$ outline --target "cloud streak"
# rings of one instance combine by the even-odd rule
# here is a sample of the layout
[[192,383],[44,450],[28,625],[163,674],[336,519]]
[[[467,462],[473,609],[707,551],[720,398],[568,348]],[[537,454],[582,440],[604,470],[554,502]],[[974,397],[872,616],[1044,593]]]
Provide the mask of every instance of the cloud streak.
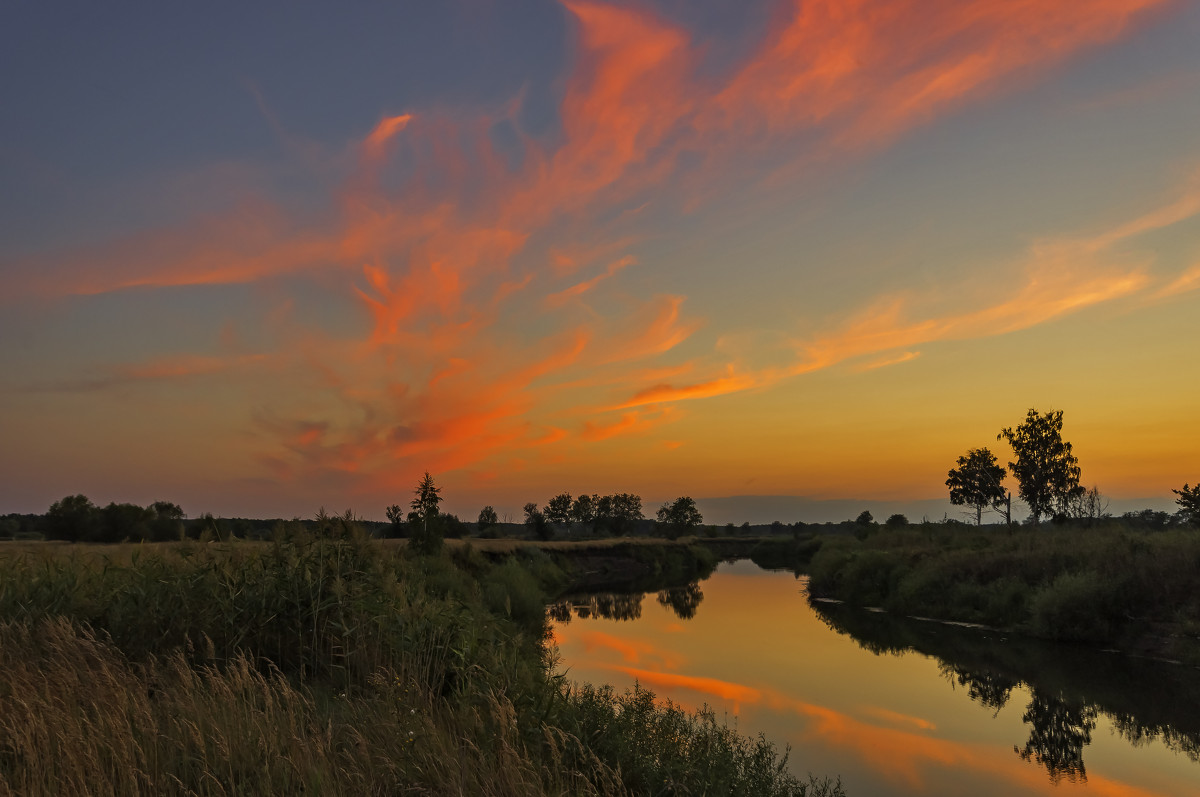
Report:
[[[855,318],[793,343],[794,358],[762,369],[698,352],[705,319],[687,315],[683,294],[631,288],[629,274],[654,273],[655,261],[633,251],[646,234],[642,219],[649,213],[679,213],[736,179],[763,185],[826,155],[871,150],[964,103],[979,101],[1085,50],[1121,37],[1156,0],[1102,0],[1082,6],[1024,0],[782,3],[767,36],[719,76],[703,71],[704,50],[687,30],[640,6],[569,0],[563,4],[578,44],[562,86],[557,135],[538,137],[521,130],[503,152],[491,132],[497,122],[514,123],[511,108],[494,113],[408,111],[383,118],[358,141],[329,156],[344,177],[316,218],[260,196],[244,196],[226,213],[22,263],[3,286],[9,296],[95,294],[176,286],[277,284],[291,279],[338,286],[357,303],[366,327],[301,322],[270,356],[290,382],[320,394],[276,401],[254,421],[273,472],[316,485],[330,472],[361,474],[364,490],[407,484],[422,470],[446,471],[480,465],[495,457],[538,457],[624,436],[644,436],[680,416],[675,404],[768,387],[784,379],[873,355],[863,370],[910,360],[922,345],[1012,332],[1145,290],[1154,283],[1145,266],[1097,268],[1090,262],[1120,242],[1197,213],[1194,195],[1091,240],[1035,251],[1021,288],[993,302],[955,313],[930,311],[910,296],[882,296]],[[184,352],[173,358],[123,366],[89,386],[208,376],[264,366],[268,360],[221,360]],[[1173,290],[1187,289],[1196,280],[1184,274]]]

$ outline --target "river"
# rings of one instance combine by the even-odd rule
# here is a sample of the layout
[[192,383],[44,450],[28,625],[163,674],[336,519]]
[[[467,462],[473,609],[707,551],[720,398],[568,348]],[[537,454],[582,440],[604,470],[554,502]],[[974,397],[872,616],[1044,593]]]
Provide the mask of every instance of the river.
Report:
[[685,707],[712,706],[743,734],[763,734],[780,748],[790,745],[789,767],[798,775],[840,776],[849,797],[873,795],[1117,795],[1139,797],[1200,794],[1200,671],[1106,652],[1005,637],[999,633],[893,617],[865,610],[808,601],[805,579],[742,561],[722,564],[708,580],[679,589],[641,595],[591,595],[568,600],[550,609],[561,667],[574,682],[609,683],[622,690],[637,683]]

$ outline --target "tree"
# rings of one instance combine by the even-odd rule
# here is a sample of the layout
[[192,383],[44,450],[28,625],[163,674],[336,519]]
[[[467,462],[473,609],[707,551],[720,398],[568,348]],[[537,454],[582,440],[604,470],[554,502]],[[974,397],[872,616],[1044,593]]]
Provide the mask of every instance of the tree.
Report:
[[643,519],[641,497],[635,494],[622,493],[611,496],[611,521],[613,533],[618,536],[623,536],[633,530],[637,522]]
[[153,515],[150,525],[151,540],[160,541],[167,541],[180,538],[183,533],[183,520],[185,516],[181,507],[171,502],[163,501],[156,501],[147,508]]
[[1190,487],[1186,482],[1181,490],[1171,490],[1180,497],[1175,500],[1180,507],[1177,513],[1178,520],[1187,525],[1200,525],[1200,482],[1194,487]]
[[111,502],[100,511],[100,530],[97,540],[104,542],[119,542],[125,539],[139,541],[151,539],[151,524],[154,519],[153,511],[135,504]]
[[537,504],[533,502],[525,503],[523,508],[525,515],[525,525],[528,526],[533,535],[539,539],[549,539],[552,535],[552,530],[546,520],[546,516],[539,510]]
[[554,497],[547,503],[544,514],[547,521],[560,526],[565,526],[571,521],[572,498],[569,493],[563,493]]
[[410,503],[412,511],[423,521],[437,516],[439,512],[439,504],[443,500],[440,494],[441,488],[436,486],[432,476],[426,471],[424,476],[417,486],[414,492],[414,497]]
[[575,498],[571,507],[571,519],[576,522],[583,524],[589,524],[594,522],[596,515],[596,507],[598,500],[598,496],[584,493]]
[[78,541],[90,539],[99,523],[99,509],[85,496],[80,494],[66,497],[52,504],[46,514],[47,536],[51,539]]
[[593,529],[598,532],[602,530],[611,533],[613,529],[614,511],[614,497],[610,495],[596,497],[595,506],[595,510],[593,514]]
[[1007,475],[1005,469],[997,464],[996,458],[988,448],[970,449],[965,455],[957,459],[957,467],[950,470],[945,484],[950,488],[950,500],[953,505],[966,505],[975,509],[977,526],[981,524],[982,510],[990,506],[998,510],[1006,504],[1007,492],[1001,482]]
[[392,504],[386,508],[385,513],[390,525],[388,536],[396,538],[402,538],[407,536],[408,530],[406,520],[406,514],[402,506],[396,504]]
[[873,525],[875,522],[871,512],[869,510],[865,510],[857,516],[855,523],[864,526]]
[[1080,469],[1070,443],[1062,439],[1063,411],[1053,411],[1041,414],[1031,407],[1023,424],[1002,429],[996,438],[1005,440],[1011,445],[1017,461],[1008,463],[1012,474],[1018,481],[1020,498],[1029,506],[1034,524],[1040,523],[1042,515],[1053,515],[1055,511],[1065,514],[1072,500],[1084,490],[1079,484]]
[[480,533],[497,525],[499,521],[498,516],[493,506],[487,505],[480,510],[477,522],[477,526]]
[[885,526],[891,528],[903,527],[909,525],[909,522],[907,518],[904,514],[896,513],[889,516],[885,522]]
[[411,511],[408,516],[408,524],[410,531],[409,548],[415,553],[423,555],[438,553],[442,545],[442,531],[439,516],[439,505],[442,500],[440,493],[441,488],[436,486],[431,475],[426,471],[424,476],[415,489],[414,498],[410,501]]
[[1099,490],[1098,486],[1094,486],[1086,491],[1082,490],[1071,499],[1069,515],[1073,518],[1085,521],[1089,525],[1103,518],[1110,516],[1108,510],[1109,502]]
[[467,535],[468,531],[468,527],[456,514],[448,513],[442,513],[438,518],[438,522],[441,528],[443,536],[452,539],[460,539]]
[[673,540],[690,533],[697,527],[703,523],[703,518],[692,498],[685,496],[677,499],[669,505],[664,503],[657,512],[657,522],[664,527],[667,537]]

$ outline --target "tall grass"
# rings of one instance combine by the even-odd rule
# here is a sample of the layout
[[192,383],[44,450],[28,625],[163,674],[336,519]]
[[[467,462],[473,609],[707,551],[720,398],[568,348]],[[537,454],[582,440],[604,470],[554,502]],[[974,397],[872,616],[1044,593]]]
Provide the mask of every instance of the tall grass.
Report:
[[[640,692],[628,697],[571,686],[554,668],[553,652],[546,644],[545,593],[563,586],[563,571],[542,552],[523,550],[495,563],[466,545],[421,558],[352,533],[341,539],[314,539],[300,529],[281,527],[272,543],[199,543],[106,549],[57,546],[0,552],[0,794],[477,794],[481,795],[727,793],[834,794],[836,787],[801,783],[785,772],[770,745],[743,740],[707,715],[687,715]],[[707,750],[708,770],[699,768],[699,750]]]

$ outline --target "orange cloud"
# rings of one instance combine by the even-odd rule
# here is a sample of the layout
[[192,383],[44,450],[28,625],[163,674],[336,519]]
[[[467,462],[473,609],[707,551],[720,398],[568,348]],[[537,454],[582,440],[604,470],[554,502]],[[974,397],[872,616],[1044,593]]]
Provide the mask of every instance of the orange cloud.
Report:
[[619,409],[691,399],[706,398],[747,390],[761,384],[758,378],[752,375],[730,375],[701,383],[679,386],[668,384],[657,384],[639,391],[626,401],[613,408]]
[[[481,465],[481,472],[503,471],[496,461],[553,456],[560,448],[650,431],[678,417],[670,404],[750,390],[836,363],[927,343],[1013,331],[1142,290],[1149,282],[1145,268],[1072,269],[1060,253],[1045,254],[1023,288],[1001,300],[954,314],[919,308],[909,297],[884,297],[863,316],[795,345],[797,359],[756,371],[689,351],[685,365],[661,360],[692,340],[702,322],[685,314],[682,294],[637,299],[620,290],[638,237],[630,222],[643,215],[650,199],[667,210],[719,190],[730,179],[762,181],[830,152],[877,146],[940,112],[1121,34],[1138,14],[1161,0],[1100,0],[1086,5],[999,0],[971,4],[821,0],[784,4],[769,35],[726,75],[712,76],[700,71],[704,53],[685,31],[645,9],[583,0],[566,0],[578,43],[558,108],[562,134],[548,142],[517,130],[517,166],[498,154],[488,132],[496,119],[487,114],[407,113],[383,118],[359,141],[328,159],[352,167],[324,215],[313,218],[257,197],[241,197],[226,213],[21,264],[19,284],[5,283],[5,294],[92,294],[136,288],[254,283],[302,276],[358,299],[367,328],[319,324],[290,313],[271,363],[292,369],[305,394],[277,399],[274,423],[255,422],[275,443],[262,459],[275,472],[318,485],[328,471],[364,473],[363,489],[409,483],[415,474]],[[117,377],[143,379],[209,375],[257,364],[189,356],[132,367]],[[1195,200],[1183,200],[1070,252],[1107,252],[1112,243],[1197,213]],[[618,398],[609,411],[635,410],[605,422],[588,417],[597,393]],[[563,289],[563,276],[607,262],[604,269]],[[746,169],[747,156],[771,151],[769,167]],[[397,165],[407,177],[398,185],[384,179]],[[1196,278],[1183,275],[1173,290],[1189,288]]]
[[610,264],[603,273],[583,282],[574,285],[557,293],[552,294],[546,298],[547,304],[553,307],[558,306],[573,298],[580,296],[592,289],[603,280],[612,276],[622,269],[637,262],[635,257],[625,256]]
[[856,368],[857,371],[862,372],[904,363],[914,360],[920,356],[920,351],[907,351],[899,354],[878,359],[861,365]]
[[411,119],[411,115],[405,114],[382,119],[366,138],[363,144],[364,156],[371,160],[378,160],[383,157],[386,144],[399,132],[403,130]]
[[1158,0],[1106,0],[1083,7],[1012,0],[933,4],[911,0],[883,4],[866,0],[794,0],[780,8],[769,38],[707,108],[699,124],[705,128],[730,127],[750,132],[776,132],[823,125],[831,126],[833,141],[850,147],[888,140],[945,107],[996,88],[1032,66],[1054,63],[1086,47],[1119,37],[1138,13],[1163,4]]
[[665,407],[650,411],[638,411],[623,413],[618,420],[607,424],[586,421],[580,438],[587,441],[596,441],[605,440],[619,435],[642,434],[661,424],[671,421],[676,414],[673,408]]

